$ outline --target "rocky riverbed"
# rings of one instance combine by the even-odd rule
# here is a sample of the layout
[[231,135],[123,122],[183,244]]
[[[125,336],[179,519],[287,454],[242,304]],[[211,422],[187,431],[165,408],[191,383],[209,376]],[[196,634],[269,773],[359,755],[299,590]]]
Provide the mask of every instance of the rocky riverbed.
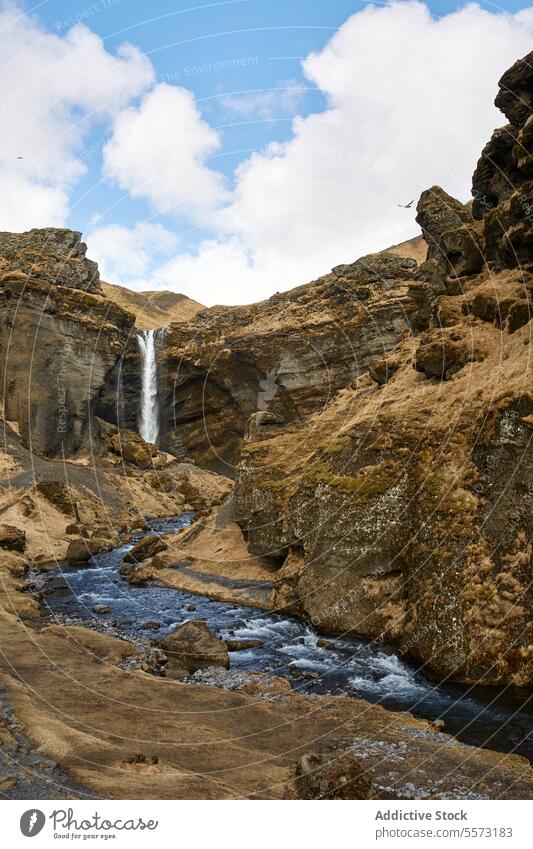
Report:
[[533,694],[526,688],[487,688],[436,683],[404,660],[395,652],[376,642],[345,638],[323,637],[309,624],[284,615],[217,601],[150,582],[141,586],[130,585],[119,573],[124,558],[139,540],[154,533],[161,536],[187,526],[192,519],[192,513],[152,522],[148,531],[139,534],[128,544],[95,556],[88,565],[67,568],[46,574],[39,586],[47,616],[56,623],[86,627],[130,641],[138,652],[138,658],[128,658],[123,665],[128,669],[152,663],[155,672],[159,671],[154,660],[154,644],[188,620],[203,619],[211,630],[231,646],[253,641],[258,644],[244,650],[230,651],[231,667],[229,672],[218,669],[198,671],[192,678],[197,683],[207,683],[233,690],[245,686],[251,673],[261,673],[286,679],[295,692],[310,696],[335,694],[362,698],[393,711],[409,710],[415,715],[432,720],[465,743],[506,752],[514,752],[533,759]]

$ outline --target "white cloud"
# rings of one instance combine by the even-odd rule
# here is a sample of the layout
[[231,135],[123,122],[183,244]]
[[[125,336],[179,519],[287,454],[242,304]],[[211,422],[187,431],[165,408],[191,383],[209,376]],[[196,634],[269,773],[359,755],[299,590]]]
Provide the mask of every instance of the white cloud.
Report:
[[[304,75],[325,95],[327,107],[323,112],[293,119],[291,140],[252,154],[237,170],[235,188],[230,202],[216,215],[217,237],[201,244],[197,253],[178,256],[160,265],[142,285],[148,288],[167,287],[187,293],[205,304],[249,302],[309,280],[337,265],[416,235],[415,211],[398,208],[435,182],[465,201],[469,195],[472,173],[482,148],[495,128],[505,123],[505,117],[492,105],[502,71],[531,49],[533,41],[533,8],[514,15],[489,13],[473,3],[438,20],[419,2],[400,2],[383,7],[369,6],[349,18],[320,52],[310,54],[302,64]],[[163,185],[166,171],[158,162],[149,164],[149,182]],[[143,135],[133,157],[139,167],[152,148]],[[167,126],[157,112],[158,128]],[[161,154],[167,149],[167,141],[161,143]]]
[[87,239],[90,255],[97,258],[102,278],[111,282],[142,288],[142,281],[150,273],[154,263],[162,262],[176,249],[178,241],[177,236],[160,224],[147,222],[141,222],[132,229],[115,224],[98,228],[88,234]]
[[0,229],[22,230],[31,227],[63,224],[68,212],[70,190],[87,168],[77,154],[81,153],[84,136],[97,120],[105,119],[152,83],[154,73],[150,62],[133,46],[125,44],[118,48],[116,56],[107,52],[101,39],[84,26],[76,26],[62,36],[45,31],[32,16],[24,15],[16,4],[9,3],[0,12],[0,109],[3,131],[0,146]]
[[227,197],[222,176],[207,166],[205,161],[219,149],[221,142],[219,134],[202,119],[191,92],[183,88],[160,84],[145,96],[139,107],[125,110],[116,117],[113,135],[104,148],[104,175],[136,198],[147,198],[157,212],[171,212],[204,222]]
[[326,95],[328,108],[322,113],[294,119],[292,140],[255,154],[239,168],[234,200],[222,222],[230,233],[237,233],[254,256],[257,269],[269,265],[277,254],[285,256],[287,272],[280,283],[283,288],[299,281],[289,277],[297,268],[311,278],[335,265],[410,237],[416,232],[415,210],[407,211],[396,206],[417,197],[424,188],[439,182],[452,194],[467,199],[476,161],[493,128],[506,120],[492,104],[501,72],[532,47],[532,29],[513,16],[490,14],[473,5],[436,21],[425,6],[417,3],[404,3],[380,8],[371,6],[349,18],[321,52],[312,54],[302,63],[305,75]]
[[265,91],[257,91],[229,94],[222,97],[220,103],[230,116],[243,119],[273,119],[293,115],[300,106],[307,90],[297,79],[289,79],[278,84],[275,88]]

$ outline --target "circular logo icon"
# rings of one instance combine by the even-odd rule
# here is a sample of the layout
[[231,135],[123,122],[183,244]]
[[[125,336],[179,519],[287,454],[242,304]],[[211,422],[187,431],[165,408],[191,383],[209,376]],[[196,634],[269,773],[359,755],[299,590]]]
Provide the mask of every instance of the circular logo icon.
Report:
[[23,813],[20,819],[20,829],[23,835],[27,837],[33,837],[40,833],[45,824],[46,818],[44,813],[38,809],[30,809]]

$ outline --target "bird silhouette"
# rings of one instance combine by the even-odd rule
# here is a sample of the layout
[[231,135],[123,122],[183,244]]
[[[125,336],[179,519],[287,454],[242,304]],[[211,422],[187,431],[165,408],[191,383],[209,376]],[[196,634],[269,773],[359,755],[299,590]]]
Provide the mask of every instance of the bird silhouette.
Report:
[[17,158],[16,156],[17,160],[22,160],[23,158],[23,156],[17,156]]
[[399,207],[407,209],[411,208],[412,205],[414,201],[414,199],[407,204],[398,204]]

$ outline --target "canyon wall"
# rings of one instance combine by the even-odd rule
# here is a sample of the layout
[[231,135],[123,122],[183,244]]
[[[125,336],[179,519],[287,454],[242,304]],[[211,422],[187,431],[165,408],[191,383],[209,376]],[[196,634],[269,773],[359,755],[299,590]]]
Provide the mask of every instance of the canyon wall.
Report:
[[[497,132],[484,151],[473,178],[475,200],[473,211],[434,186],[422,194],[416,212],[428,247],[427,258],[417,269],[407,291],[419,307],[408,315],[413,329],[389,354],[376,358],[365,372],[302,422],[292,421],[288,427],[256,414],[250,421],[236,480],[235,513],[252,553],[278,561],[278,603],[329,632],[347,632],[395,644],[435,676],[469,682],[526,684],[533,680],[533,641],[531,567],[531,516],[533,400],[531,394],[532,223],[531,108],[533,54],[518,63],[503,77],[497,101],[513,124]],[[492,155],[504,137],[506,155]]]
[[71,456],[83,447],[88,450],[90,439],[98,449],[98,429],[93,415],[99,397],[127,345],[135,317],[104,296],[101,290],[97,265],[85,257],[86,246],[81,240],[81,234],[68,230],[49,228],[20,234],[0,233],[0,355],[1,362],[0,385],[5,417],[19,432],[24,446],[43,456]]

